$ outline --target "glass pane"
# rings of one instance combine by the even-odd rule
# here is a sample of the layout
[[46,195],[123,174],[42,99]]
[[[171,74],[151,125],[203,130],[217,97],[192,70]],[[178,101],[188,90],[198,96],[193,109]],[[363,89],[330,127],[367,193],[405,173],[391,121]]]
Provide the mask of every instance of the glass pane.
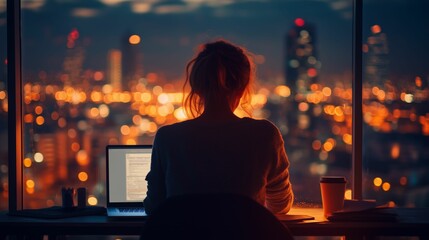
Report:
[[427,162],[429,158],[429,70],[427,66],[429,32],[427,25],[429,18],[425,10],[429,7],[429,3],[423,0],[409,1],[389,1],[365,1],[364,10],[364,87],[363,91],[364,137],[364,194],[366,198],[375,199],[380,203],[389,203],[401,206],[408,206],[425,207],[429,206],[429,166]]
[[0,142],[3,144],[0,144],[0,210],[6,210],[8,207],[8,139],[8,113],[7,90],[7,40],[6,17],[6,0],[0,0]]
[[350,181],[351,155],[351,71],[352,1],[331,2],[317,1],[186,1],[177,2],[145,1],[61,1],[23,2],[22,17],[25,140],[24,179],[24,207],[34,208],[60,204],[60,187],[87,187],[89,194],[88,203],[104,205],[105,201],[105,169],[104,148],[106,144],[150,144],[159,126],[185,120],[181,104],[185,65],[199,44],[221,37],[244,46],[254,53],[258,69],[258,79],[253,100],[255,118],[268,118],[282,130],[291,164],[291,176],[298,202],[320,203],[319,175],[345,175]]

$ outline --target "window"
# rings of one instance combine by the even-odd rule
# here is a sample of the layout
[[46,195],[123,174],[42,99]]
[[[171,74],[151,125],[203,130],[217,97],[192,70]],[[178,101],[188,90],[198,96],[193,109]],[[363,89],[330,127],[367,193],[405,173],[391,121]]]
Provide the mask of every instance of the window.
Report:
[[[184,119],[181,103],[184,68],[198,44],[221,37],[245,46],[255,54],[259,77],[253,98],[256,117],[268,117],[282,130],[292,167],[292,175],[298,202],[320,202],[318,179],[322,174],[341,174],[350,179],[351,67],[351,37],[352,24],[350,0],[339,11],[331,4],[317,1],[295,2],[222,2],[214,4],[209,2],[193,3],[189,1],[174,3],[100,2],[96,4],[48,1],[39,5],[22,3],[22,60],[24,115],[24,145],[23,174],[24,206],[28,208],[42,207],[58,204],[60,188],[64,186],[84,186],[88,188],[90,204],[104,203],[104,145],[109,144],[138,144],[151,143],[158,127]],[[335,46],[330,40],[335,35]],[[322,13],[315,12],[311,9],[320,9]],[[338,54],[332,55],[334,46]]]
[[426,63],[429,50],[427,43],[429,39],[427,25],[429,18],[423,9],[429,6],[426,1],[400,1],[393,3],[389,1],[367,1],[364,7],[363,29],[364,37],[363,53],[364,59],[364,87],[363,91],[364,133],[364,194],[366,198],[377,199],[378,202],[391,202],[392,205],[425,207],[429,207],[429,168],[427,162],[429,155],[428,145],[429,141],[429,70]]
[[[351,199],[352,133],[352,76],[353,0],[333,1],[198,1],[165,2],[150,1],[112,1],[71,2],[67,1],[23,2],[21,12],[22,26],[23,132],[24,141],[23,182],[24,207],[33,208],[60,205],[60,187],[87,187],[89,194],[87,203],[103,205],[105,200],[104,149],[105,144],[151,144],[158,127],[187,119],[181,107],[184,68],[198,44],[221,37],[245,46],[253,53],[258,69],[258,79],[253,98],[255,118],[269,118],[278,126],[284,136],[286,149],[291,163],[291,176],[298,203],[320,204],[319,179],[320,175],[345,175],[349,181],[346,197]],[[382,15],[373,15],[381,6],[365,0],[364,17],[364,87],[363,96],[365,177],[364,186],[365,197],[374,198],[381,201],[393,201],[399,205],[406,204],[399,195],[385,194],[383,187],[388,181],[393,193],[394,185],[390,177],[397,164],[379,165],[380,161],[390,161],[392,156],[401,156],[406,151],[418,155],[418,163],[428,159],[422,144],[427,140],[428,109],[423,106],[428,100],[427,71],[414,76],[412,84],[404,82],[404,99],[421,97],[422,105],[415,103],[406,106],[420,110],[414,117],[425,130],[418,134],[420,141],[412,140],[408,147],[402,146],[403,132],[398,131],[397,140],[389,144],[383,140],[385,136],[367,120],[381,118],[387,111],[383,110],[390,103],[380,100],[381,95],[373,93],[373,79],[386,75],[378,57],[385,57],[379,48],[365,40],[380,41],[371,36],[370,27],[378,26],[389,37],[388,28],[376,21]],[[391,8],[400,11],[405,1],[385,2]],[[370,159],[375,149],[385,149],[388,144],[388,154],[378,154],[376,160]],[[419,82],[415,76],[420,76],[419,95],[408,90]],[[425,176],[420,165],[411,165],[421,176]],[[381,177],[381,186],[373,186],[375,177]],[[407,42],[417,41],[413,34],[409,34]],[[378,89],[388,96],[388,90],[379,85]],[[427,188],[428,182],[424,179],[419,187]],[[402,48],[392,43],[390,50]],[[389,85],[383,78],[377,82]],[[413,179],[405,175],[407,184]],[[424,3],[416,0],[415,6]],[[401,189],[411,189],[409,184]],[[373,66],[370,58],[376,58]]]

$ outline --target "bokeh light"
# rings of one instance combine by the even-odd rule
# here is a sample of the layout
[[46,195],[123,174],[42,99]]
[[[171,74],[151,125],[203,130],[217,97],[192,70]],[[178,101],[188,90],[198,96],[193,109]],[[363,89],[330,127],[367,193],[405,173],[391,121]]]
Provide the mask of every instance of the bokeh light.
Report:
[[39,152],[36,152],[34,155],[34,161],[38,163],[39,163],[43,162],[44,158],[43,154]]
[[83,182],[87,181],[88,179],[88,174],[85,172],[79,172],[78,175],[78,179]]
[[91,195],[89,196],[87,201],[90,206],[94,206],[98,204],[98,200],[95,196]]
[[382,179],[379,177],[375,177],[377,178],[374,178],[373,182],[374,186],[379,187],[382,185]]
[[135,35],[131,35],[129,38],[129,43],[133,45],[139,44],[141,41],[141,39],[139,35],[133,34]]
[[382,185],[382,189],[387,192],[388,191],[390,190],[391,186],[389,182],[384,182]]

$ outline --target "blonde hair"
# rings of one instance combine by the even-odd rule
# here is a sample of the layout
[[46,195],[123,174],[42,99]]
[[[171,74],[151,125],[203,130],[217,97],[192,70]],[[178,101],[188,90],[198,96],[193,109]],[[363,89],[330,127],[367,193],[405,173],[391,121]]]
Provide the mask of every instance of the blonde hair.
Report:
[[188,116],[195,118],[203,113],[205,105],[210,102],[216,101],[220,98],[227,98],[230,103],[240,99],[240,105],[245,112],[250,116],[252,111],[251,102],[252,89],[255,76],[255,65],[250,54],[245,48],[235,45],[224,40],[219,40],[214,42],[205,44],[201,46],[197,56],[190,60],[186,67],[186,80],[184,86],[184,93],[189,84],[191,92],[182,100]]

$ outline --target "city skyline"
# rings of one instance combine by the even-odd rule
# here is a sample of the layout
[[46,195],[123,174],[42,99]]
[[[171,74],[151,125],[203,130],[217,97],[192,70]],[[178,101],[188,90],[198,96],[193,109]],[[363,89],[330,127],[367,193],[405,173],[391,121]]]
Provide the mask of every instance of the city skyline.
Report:
[[[58,59],[64,59],[67,34],[73,29],[78,29],[85,44],[85,57],[84,64],[86,69],[105,70],[107,64],[105,60],[110,49],[120,48],[121,40],[127,33],[136,33],[142,37],[141,49],[144,55],[143,62],[146,72],[162,72],[170,82],[183,77],[185,62],[193,56],[196,46],[206,41],[222,37],[245,46],[262,60],[258,65],[259,74],[262,79],[274,79],[283,77],[283,64],[284,40],[288,30],[293,24],[294,19],[299,17],[317,27],[319,56],[321,63],[321,76],[323,81],[334,75],[340,75],[351,71],[352,65],[352,7],[352,1],[241,1],[236,3],[220,1],[216,4],[205,1],[179,1],[174,4],[148,0],[145,11],[136,9],[137,2],[111,1],[76,1],[72,2],[41,1],[38,6],[31,6],[24,3],[23,15],[23,72],[36,72],[42,70],[58,69]],[[413,79],[416,74],[427,81],[429,74],[425,62],[425,53],[429,52],[429,46],[425,43],[429,35],[425,25],[428,21],[417,14],[429,3],[422,1],[405,2],[395,1],[381,8],[383,1],[364,1],[364,22],[363,26],[364,38],[370,36],[370,27],[375,24],[381,25],[382,31],[389,37],[390,77],[405,80]],[[408,9],[415,14],[398,21],[391,18],[396,15],[409,13]],[[0,32],[5,32],[5,21],[0,21]],[[408,36],[413,38],[412,44],[405,42]],[[0,49],[0,57],[5,59],[5,52]],[[5,13],[0,13],[0,19],[5,17]],[[32,23],[31,27],[27,27],[27,23]]]

